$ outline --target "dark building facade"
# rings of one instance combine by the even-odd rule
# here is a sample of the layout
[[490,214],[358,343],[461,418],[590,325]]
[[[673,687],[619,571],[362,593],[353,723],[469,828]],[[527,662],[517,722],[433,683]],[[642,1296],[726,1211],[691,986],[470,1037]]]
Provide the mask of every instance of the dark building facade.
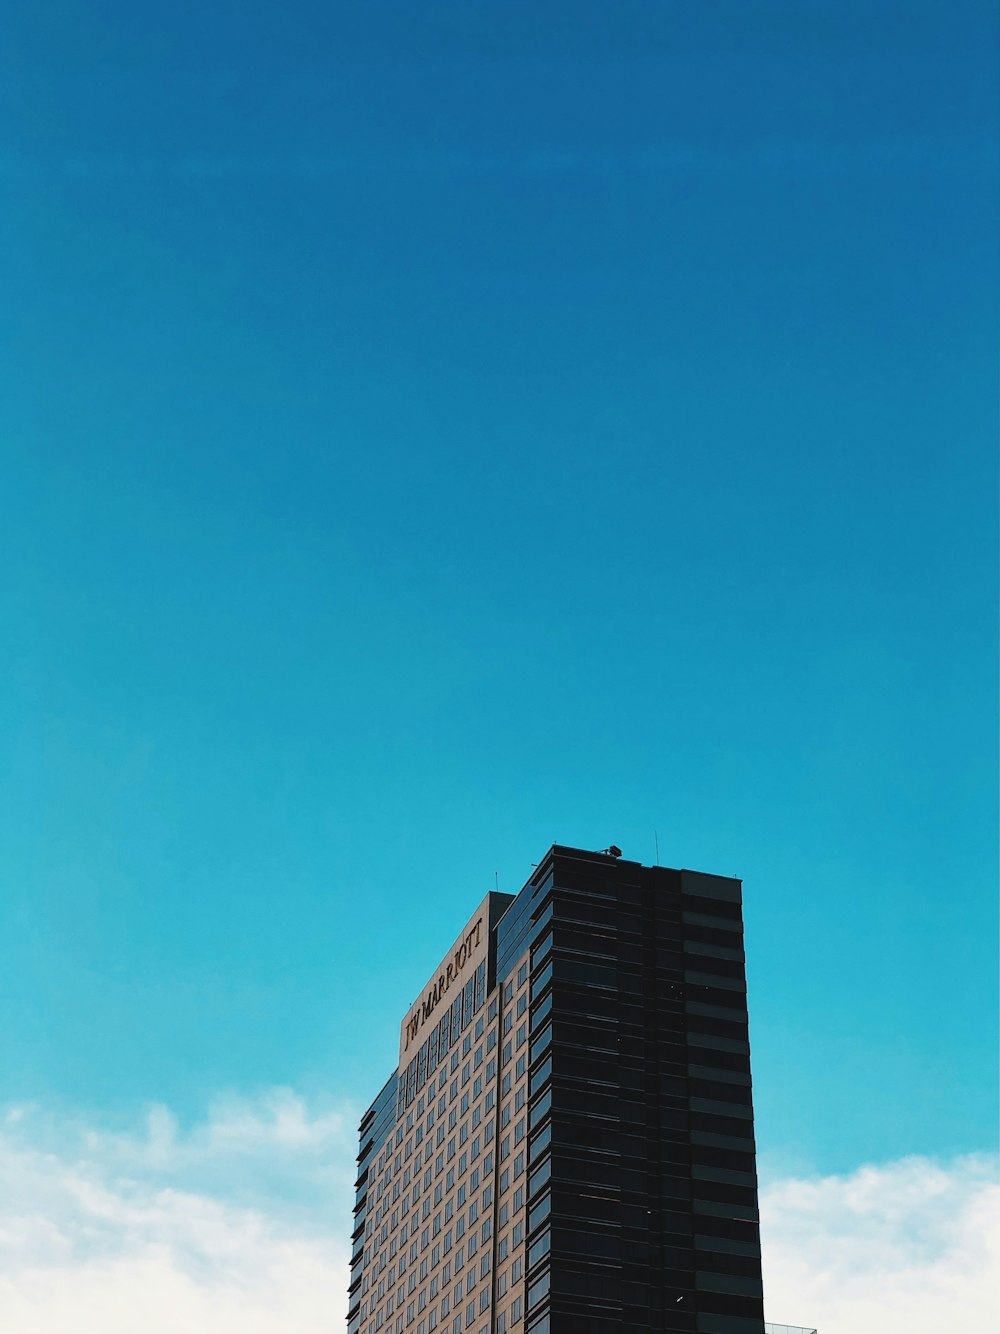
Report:
[[517,896],[488,894],[401,1023],[399,1065],[361,1121],[347,1334],[608,1334],[612,1331],[689,1331],[693,1334],[764,1334],[740,881],[555,845]]

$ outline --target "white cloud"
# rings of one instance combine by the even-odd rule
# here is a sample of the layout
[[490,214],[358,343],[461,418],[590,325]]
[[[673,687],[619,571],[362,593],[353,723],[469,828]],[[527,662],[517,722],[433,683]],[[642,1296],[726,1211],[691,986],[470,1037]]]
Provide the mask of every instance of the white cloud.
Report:
[[348,1234],[354,1170],[354,1115],[336,1110],[318,1112],[292,1093],[278,1090],[251,1101],[226,1100],[215,1105],[205,1122],[182,1134],[168,1108],[151,1108],[141,1130],[127,1135],[42,1116],[35,1108],[11,1108],[0,1120],[0,1329],[23,1334],[200,1334],[321,1334],[339,1327],[346,1305]]
[[768,1320],[818,1327],[819,1334],[940,1334],[946,1330],[985,1330],[997,1326],[1000,1298],[1000,1190],[995,1159],[972,1155],[944,1163],[917,1157],[862,1168],[848,1175],[776,1181],[761,1192],[765,1306]]
[[[34,1107],[0,1108],[0,1329],[16,1334],[300,1334],[329,1334],[343,1325],[357,1117],[351,1109],[315,1106],[285,1089],[250,1099],[220,1099],[201,1123],[184,1131],[168,1108],[154,1107],[130,1134],[77,1120],[47,1116]],[[916,1158],[861,1169],[848,1175],[774,1181],[761,1192],[768,1319],[819,1327],[820,1334],[941,1334],[941,1330],[993,1328],[1000,1245],[999,1193],[994,1162],[974,1156],[943,1163]]]

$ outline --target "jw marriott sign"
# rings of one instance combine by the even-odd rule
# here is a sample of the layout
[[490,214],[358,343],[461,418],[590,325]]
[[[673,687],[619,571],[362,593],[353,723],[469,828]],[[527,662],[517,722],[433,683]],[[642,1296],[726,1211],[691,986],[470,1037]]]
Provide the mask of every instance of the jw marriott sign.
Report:
[[436,973],[431,979],[425,992],[415,1004],[402,1022],[400,1036],[400,1058],[408,1050],[440,1003],[455,985],[464,985],[475,973],[476,968],[486,959],[489,933],[487,901],[484,901],[452,948],[442,961]]

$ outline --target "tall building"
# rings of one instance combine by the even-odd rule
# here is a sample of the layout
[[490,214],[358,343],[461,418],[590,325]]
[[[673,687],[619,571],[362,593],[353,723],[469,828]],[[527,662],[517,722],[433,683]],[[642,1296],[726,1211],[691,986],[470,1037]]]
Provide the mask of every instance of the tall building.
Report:
[[664,868],[556,845],[548,851],[519,895],[488,893],[446,952],[401,1022],[398,1065],[361,1121],[347,1334],[595,1334],[689,1331],[704,1334],[764,1333],[740,881]]

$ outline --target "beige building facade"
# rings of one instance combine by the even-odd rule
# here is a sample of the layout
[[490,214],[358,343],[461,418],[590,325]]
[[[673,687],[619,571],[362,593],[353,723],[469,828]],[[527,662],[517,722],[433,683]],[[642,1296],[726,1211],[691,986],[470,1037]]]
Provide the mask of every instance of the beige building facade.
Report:
[[452,1334],[496,1334],[523,1329],[522,1283],[525,1270],[529,960],[526,953],[499,983],[490,976],[489,940],[496,918],[511,897],[492,894],[484,899],[401,1022],[399,1118],[374,1152],[368,1180],[357,1311],[350,1324],[360,1334],[448,1331]]

